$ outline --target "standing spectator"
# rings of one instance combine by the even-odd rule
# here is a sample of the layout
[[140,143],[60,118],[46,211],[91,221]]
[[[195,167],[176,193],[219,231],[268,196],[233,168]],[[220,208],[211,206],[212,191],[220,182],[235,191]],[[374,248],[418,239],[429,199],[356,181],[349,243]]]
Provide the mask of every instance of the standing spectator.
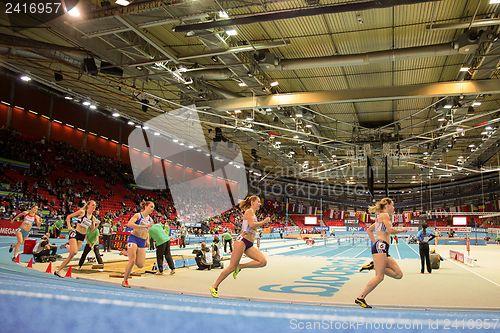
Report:
[[102,233],[104,248],[104,252],[112,252],[110,251],[111,241],[112,231],[111,224],[109,221],[109,219],[105,219],[105,221],[102,225]]
[[231,253],[232,251],[232,236],[228,229],[226,232],[225,232],[221,235],[223,239],[224,247],[224,252],[228,253],[227,252],[227,246],[229,243],[229,248]]
[[50,237],[55,238],[59,238],[60,234],[61,234],[61,230],[64,222],[61,216],[58,216],[58,219],[49,227],[48,232],[50,233]]
[[181,240],[180,248],[185,248],[186,246],[186,245],[185,241],[188,234],[186,227],[183,225],[180,230],[180,234]]
[[428,273],[432,273],[432,269],[430,260],[429,247],[429,241],[435,238],[435,235],[427,231],[427,224],[423,222],[422,229],[417,233],[417,238],[419,242],[419,250],[421,261],[421,274],[424,274],[425,264],[427,265],[427,269]]
[[100,229],[96,228],[93,230],[89,229],[87,230],[86,237],[86,244],[83,252],[79,261],[79,270],[82,267],[89,252],[92,250],[94,251],[98,264],[99,264],[103,265],[103,261],[100,255],[99,250],[99,230]]
[[150,241],[156,241],[156,255],[158,270],[157,275],[163,275],[163,256],[165,258],[171,271],[170,270],[170,275],[175,274],[175,266],[172,257],[170,249],[170,227],[166,222],[164,227],[161,223],[156,223],[149,229],[149,233]]

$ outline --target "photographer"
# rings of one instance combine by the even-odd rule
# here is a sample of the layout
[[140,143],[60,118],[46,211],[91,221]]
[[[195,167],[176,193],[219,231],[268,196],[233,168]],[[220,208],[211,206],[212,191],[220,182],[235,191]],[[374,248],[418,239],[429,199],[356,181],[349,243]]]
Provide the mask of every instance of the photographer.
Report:
[[50,245],[48,236],[45,233],[45,235],[41,237],[41,238],[36,244],[33,249],[33,255],[36,263],[37,262],[44,262],[43,257],[54,256],[56,255],[57,251],[57,247],[55,244],[51,244]]
[[198,266],[198,270],[203,270],[207,269],[210,270],[213,264],[213,259],[212,252],[208,247],[205,242],[201,242],[201,250],[193,250],[193,254],[197,254],[195,260]]

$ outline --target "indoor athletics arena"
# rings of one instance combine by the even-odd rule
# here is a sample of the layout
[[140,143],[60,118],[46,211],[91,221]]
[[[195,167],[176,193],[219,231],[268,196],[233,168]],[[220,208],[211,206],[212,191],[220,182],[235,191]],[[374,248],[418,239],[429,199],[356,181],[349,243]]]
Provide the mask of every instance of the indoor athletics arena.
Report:
[[473,332],[500,332],[500,39],[500,0],[13,0],[1,1],[0,56],[0,332],[244,332]]

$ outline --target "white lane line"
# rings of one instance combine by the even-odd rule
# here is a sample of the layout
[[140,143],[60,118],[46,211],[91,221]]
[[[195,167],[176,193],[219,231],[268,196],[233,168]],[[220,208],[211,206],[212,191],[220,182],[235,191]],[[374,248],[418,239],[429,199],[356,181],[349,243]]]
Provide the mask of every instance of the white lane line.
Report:
[[[200,307],[162,304],[120,300],[104,298],[73,296],[56,294],[0,289],[0,295],[5,295],[30,298],[35,299],[47,299],[61,301],[86,303],[126,307],[189,313],[198,313],[220,315],[226,315],[256,318],[271,318],[293,320],[312,320],[347,321],[355,323],[380,323],[396,325],[407,325],[408,323],[424,325],[428,324],[429,319],[397,318],[369,317],[365,315],[361,316],[349,315],[344,316],[332,314],[308,314],[293,312],[255,311],[247,309],[243,310],[223,308]],[[446,320],[437,319],[432,322],[439,322],[440,325],[446,325]]]
[[463,265],[458,263],[457,263],[452,259],[450,259],[445,262],[450,262],[459,267],[474,274],[483,279],[497,286],[498,287],[500,287],[500,284],[497,283],[489,279],[474,271],[466,267],[464,263]]
[[352,250],[353,248],[351,247],[346,250],[332,256],[332,257],[336,257],[344,253]]
[[398,254],[398,258],[401,259],[400,253],[399,252],[398,245],[397,244],[393,245],[395,246],[397,254]]
[[364,249],[359,253],[352,258],[356,258],[363,253],[369,249],[367,248]]
[[417,258],[420,258],[420,254],[416,252],[413,248],[413,246],[412,248],[409,244],[405,243],[417,256]]
[[[57,293],[70,292],[74,292],[87,295],[91,294],[104,295],[109,295],[111,291],[113,295],[127,297],[133,295],[141,297],[145,297],[150,300],[154,299],[162,302],[179,303],[191,303],[210,306],[216,304],[234,306],[236,303],[229,301],[223,301],[220,299],[216,301],[212,300],[212,298],[204,297],[199,297],[195,299],[181,298],[179,294],[169,294],[162,296],[157,296],[149,294],[141,294],[139,290],[134,290],[138,293],[123,292],[112,290],[106,290],[86,288],[75,288],[70,286],[52,285],[45,283],[16,283],[4,281],[0,281],[0,285],[4,285],[7,287],[17,286],[26,288],[28,284],[31,287],[42,287],[46,289],[50,289]],[[268,305],[247,302],[243,304],[238,303],[238,306],[243,307],[265,309],[269,309]]]

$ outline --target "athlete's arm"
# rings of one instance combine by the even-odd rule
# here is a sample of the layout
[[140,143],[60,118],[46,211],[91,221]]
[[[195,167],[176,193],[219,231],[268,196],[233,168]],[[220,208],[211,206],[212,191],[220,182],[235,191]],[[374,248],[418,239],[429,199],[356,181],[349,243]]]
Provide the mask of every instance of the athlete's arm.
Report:
[[375,226],[375,223],[372,224],[368,227],[366,231],[367,231],[369,237],[373,244],[374,243],[376,242],[375,236],[374,238],[373,230]]
[[78,217],[78,218],[82,217],[85,213],[82,209],[80,209],[71,214],[66,217],[66,221],[68,229],[69,230],[71,230],[72,229],[71,224],[71,219],[74,217]]
[[29,213],[26,211],[24,211],[18,214],[18,215],[11,219],[11,221],[15,221],[18,217],[19,218],[23,217]]
[[139,219],[140,215],[139,213],[135,213],[128,222],[126,226],[135,230],[138,229],[143,229],[147,227],[142,225],[137,225],[135,222]]
[[35,221],[37,226],[40,227],[42,223],[42,220],[40,216],[36,215],[35,216]]
[[96,231],[95,230],[100,224],[100,220],[98,220],[94,215],[92,218],[92,223],[90,227],[91,232],[92,231]]
[[386,228],[386,232],[390,234],[394,234],[403,233],[407,231],[406,227],[399,230],[394,228],[391,223],[389,215],[387,213],[383,213],[379,215],[379,217],[382,221],[384,224]]
[[249,209],[245,212],[245,217],[248,222],[249,226],[253,229],[257,228],[265,224],[270,222],[270,217],[266,217],[263,221],[258,222],[254,222],[253,217],[254,216],[253,212]]

